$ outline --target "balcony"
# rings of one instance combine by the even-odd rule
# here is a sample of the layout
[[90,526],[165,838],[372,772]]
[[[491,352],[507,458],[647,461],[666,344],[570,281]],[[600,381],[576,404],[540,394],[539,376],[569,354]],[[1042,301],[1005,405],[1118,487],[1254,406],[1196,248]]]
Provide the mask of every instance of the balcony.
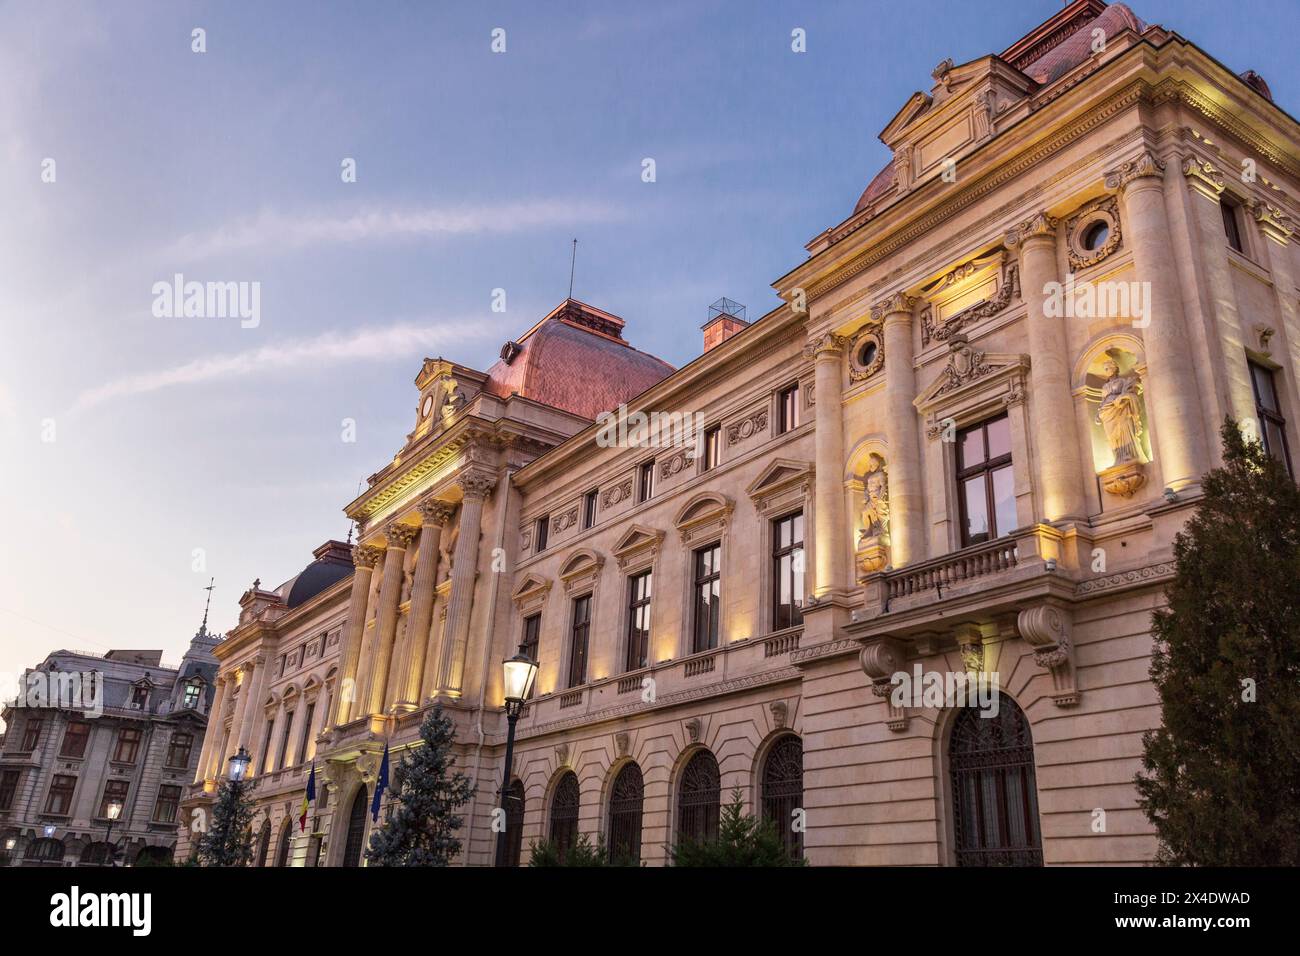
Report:
[[885,597],[889,602],[930,591],[940,592],[944,588],[953,588],[1016,568],[1019,562],[1018,548],[1013,538],[1003,538],[974,546],[900,571],[887,573],[885,577]]

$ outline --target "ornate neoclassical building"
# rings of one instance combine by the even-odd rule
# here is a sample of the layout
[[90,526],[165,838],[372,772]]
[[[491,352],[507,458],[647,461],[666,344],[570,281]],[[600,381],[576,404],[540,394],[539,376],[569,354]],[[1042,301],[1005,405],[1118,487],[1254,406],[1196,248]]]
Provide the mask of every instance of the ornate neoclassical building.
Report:
[[[1139,864],[1153,859],[1157,842],[1135,799],[1142,733],[1160,721],[1149,677],[1150,617],[1172,572],[1172,537],[1198,503],[1200,475],[1218,461],[1217,425],[1230,414],[1289,462],[1300,398],[1294,217],[1300,209],[1300,129],[1253,72],[1238,76],[1172,30],[1143,23],[1124,5],[1078,0],[1003,51],[960,65],[946,59],[881,132],[894,160],[870,181],[849,218],[810,241],[806,260],[774,284],[784,305],[751,323],[725,308],[704,329],[704,353],[676,371],[629,345],[620,318],[571,299],[505,346],[485,373],[438,358],[419,370],[414,431],[346,511],[359,528],[352,561],[331,542],[304,574],[275,591],[248,591],[239,623],[220,646],[217,700],[189,805],[208,803],[226,758],[241,744],[254,754],[260,862],[357,866],[370,824],[368,806],[385,740],[397,755],[413,742],[425,709],[437,700],[456,720],[459,764],[478,784],[465,814],[463,864],[516,863],[537,838],[568,845],[580,832],[653,866],[680,836],[710,833],[731,790],[778,824],[791,850],[815,864]],[[500,799],[505,737],[500,662],[522,647],[540,663],[535,692],[519,722],[509,797]],[[998,713],[893,694],[899,674],[976,674],[998,690]],[[313,758],[324,784],[306,833],[292,825]],[[696,428],[690,441],[647,441],[641,414]]]

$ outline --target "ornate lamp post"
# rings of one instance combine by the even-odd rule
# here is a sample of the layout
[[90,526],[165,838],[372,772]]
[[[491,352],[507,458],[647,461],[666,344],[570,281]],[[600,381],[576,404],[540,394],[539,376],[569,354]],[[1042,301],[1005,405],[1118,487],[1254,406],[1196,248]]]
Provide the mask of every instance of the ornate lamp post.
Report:
[[[501,807],[506,809],[512,770],[513,750],[517,721],[531,692],[537,671],[537,663],[521,652],[504,662],[504,693],[508,730],[504,766],[503,780],[500,792]],[[498,850],[497,866],[506,866],[504,853]],[[505,840],[504,830],[500,839]]]
[[251,757],[242,745],[236,754],[229,758],[228,778],[237,790],[241,786],[251,761]]
[[116,850],[112,843],[111,834],[114,822],[120,817],[123,806],[122,801],[114,799],[107,805],[107,815],[108,821],[106,837],[106,844],[108,845],[109,865],[116,866]]

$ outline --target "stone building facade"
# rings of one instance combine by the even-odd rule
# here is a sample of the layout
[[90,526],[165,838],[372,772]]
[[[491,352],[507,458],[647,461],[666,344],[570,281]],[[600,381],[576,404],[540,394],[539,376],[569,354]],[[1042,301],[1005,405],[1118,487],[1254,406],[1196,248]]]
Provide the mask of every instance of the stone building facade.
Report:
[[[338,649],[312,666],[329,703],[314,754],[324,785],[307,832],[291,835],[283,860],[357,866],[370,824],[368,802],[386,740],[400,760],[427,706],[439,701],[457,722],[458,762],[479,789],[466,814],[464,864],[525,861],[531,841],[599,837],[621,854],[659,865],[676,839],[709,834],[730,791],[777,823],[790,849],[814,864],[1142,864],[1157,846],[1134,791],[1143,734],[1160,720],[1149,672],[1150,617],[1172,572],[1172,539],[1200,498],[1199,477],[1219,461],[1217,426],[1230,415],[1293,466],[1300,366],[1295,217],[1300,210],[1300,129],[1253,72],[1237,76],[1174,31],[1143,23],[1126,5],[1077,0],[999,54],[939,67],[880,133],[894,160],[868,184],[851,216],[808,243],[809,258],[774,284],[785,305],[751,323],[722,311],[705,327],[705,353],[677,371],[629,346],[619,318],[570,299],[503,350],[488,372],[428,359],[417,377],[417,422],[405,445],[345,510],[357,523],[356,571],[300,610],[302,635],[339,628]],[[253,590],[221,656],[224,682],[193,799],[201,804],[235,743],[256,743],[289,690],[268,666],[284,643],[260,644],[294,619],[281,598]],[[522,646],[541,663],[534,695],[520,720],[510,792],[499,798],[505,735],[499,663]],[[904,677],[957,679],[996,688],[997,714],[925,695],[903,699]],[[290,774],[258,783],[260,811],[278,834],[301,798],[301,764]]]
[[[63,650],[50,654],[40,666],[24,674],[17,699],[7,702],[2,713],[6,730],[0,743],[0,866],[133,865],[173,860],[181,803],[199,761],[217,668],[213,650],[220,637],[207,631],[205,620],[178,667],[163,665],[159,650],[114,650],[102,655]],[[121,814],[110,820],[114,806]]]

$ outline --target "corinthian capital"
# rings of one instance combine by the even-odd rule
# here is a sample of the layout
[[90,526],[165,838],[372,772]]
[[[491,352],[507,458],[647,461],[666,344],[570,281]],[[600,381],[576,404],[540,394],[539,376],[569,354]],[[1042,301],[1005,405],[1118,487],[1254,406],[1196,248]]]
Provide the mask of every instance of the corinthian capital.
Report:
[[823,334],[808,341],[803,350],[804,356],[808,358],[816,358],[823,355],[831,355],[838,356],[849,343],[847,337],[828,332]]
[[392,523],[385,530],[385,535],[390,547],[405,549],[416,535],[419,529],[414,526],[400,523]]
[[492,492],[496,484],[496,477],[480,473],[471,473],[461,477],[458,481],[465,499],[475,499],[482,500],[487,498]]
[[453,512],[453,506],[446,502],[436,499],[429,499],[420,503],[417,509],[421,516],[423,523],[427,525],[445,526]]
[[352,553],[354,567],[373,569],[383,557],[383,550],[374,546],[364,545],[353,546]]
[[1108,189],[1122,191],[1135,181],[1146,178],[1162,179],[1166,163],[1147,150],[1134,159],[1124,163],[1105,177],[1105,184]]
[[1295,233],[1295,228],[1291,217],[1277,206],[1255,198],[1249,205],[1250,211],[1267,236],[1285,246]]
[[871,310],[873,321],[880,322],[884,320],[887,315],[902,314],[911,315],[917,302],[916,298],[899,291],[875,304]]
[[1192,185],[1211,198],[1216,198],[1225,188],[1225,180],[1218,169],[1212,163],[1194,155],[1187,155],[1182,164],[1182,171]]
[[1028,240],[1041,237],[1054,239],[1059,221],[1045,212],[1039,211],[1014,227],[1008,232],[1005,238],[1006,245],[1011,246],[1021,245]]

